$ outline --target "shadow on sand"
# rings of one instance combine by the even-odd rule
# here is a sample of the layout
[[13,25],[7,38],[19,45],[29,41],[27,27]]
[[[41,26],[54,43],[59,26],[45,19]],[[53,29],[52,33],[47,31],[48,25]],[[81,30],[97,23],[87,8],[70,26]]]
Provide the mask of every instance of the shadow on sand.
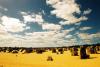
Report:
[[99,57],[91,57],[88,59],[94,59]]

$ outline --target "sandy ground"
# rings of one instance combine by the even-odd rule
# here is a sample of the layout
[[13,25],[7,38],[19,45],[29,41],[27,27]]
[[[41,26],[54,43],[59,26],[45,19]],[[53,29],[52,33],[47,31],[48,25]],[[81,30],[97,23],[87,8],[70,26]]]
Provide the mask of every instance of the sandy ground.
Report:
[[[89,59],[81,60],[79,56],[71,56],[70,52],[68,51],[64,52],[64,54],[56,54],[49,51],[50,52],[46,52],[42,54],[31,53],[29,54],[25,54],[17,53],[19,54],[4,53],[0,53],[0,67],[100,67],[100,54],[93,54],[89,55],[92,57]],[[55,61],[47,61],[47,57],[49,56],[52,56],[54,60]]]

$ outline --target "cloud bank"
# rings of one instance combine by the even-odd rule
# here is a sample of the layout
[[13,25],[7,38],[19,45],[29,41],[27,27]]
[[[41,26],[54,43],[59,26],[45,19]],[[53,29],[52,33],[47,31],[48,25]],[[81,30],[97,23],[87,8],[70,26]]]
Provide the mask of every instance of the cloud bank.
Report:
[[[47,15],[43,9],[43,12],[39,12],[35,13],[33,10],[33,12],[29,11],[28,12],[23,10],[17,11],[16,11],[20,16],[21,18],[9,16],[9,15],[2,14],[2,11],[0,11],[0,18],[0,47],[6,47],[4,46],[11,47],[52,47],[69,46],[83,44],[91,44],[95,43],[94,40],[95,37],[98,41],[100,38],[100,33],[97,32],[97,33],[90,34],[86,32],[86,33],[80,32],[83,31],[92,29],[92,27],[86,27],[88,26],[80,27],[79,32],[77,29],[77,32],[75,27],[73,27],[67,28],[67,26],[73,25],[76,24],[76,26],[78,26],[82,23],[80,22],[83,21],[88,20],[88,19],[87,15],[91,13],[91,9],[89,9],[82,11],[81,10],[80,4],[77,4],[76,0],[46,0],[46,6],[49,6],[54,9],[50,10],[50,15],[56,16],[58,18],[63,19],[57,22],[59,23],[48,22],[50,21],[45,21],[45,17],[44,19],[43,14]],[[35,23],[40,26],[42,27],[41,31],[38,31],[38,32],[33,29],[35,25]],[[6,11],[6,12],[10,10],[6,8],[2,7],[0,7],[0,10]],[[63,26],[66,26],[66,27],[65,29]],[[27,0],[26,4],[28,2]],[[79,16],[76,16],[77,15]]]

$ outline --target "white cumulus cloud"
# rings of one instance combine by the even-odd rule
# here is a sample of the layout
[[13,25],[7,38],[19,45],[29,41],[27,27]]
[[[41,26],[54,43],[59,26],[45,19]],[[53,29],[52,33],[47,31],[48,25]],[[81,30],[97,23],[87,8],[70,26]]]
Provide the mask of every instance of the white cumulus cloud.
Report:
[[61,28],[61,25],[54,24],[46,23],[42,25],[43,30],[61,30],[62,26]]
[[90,9],[86,10],[82,13],[85,15],[89,14],[93,11]]
[[22,22],[18,19],[6,16],[2,16],[1,18],[1,22],[6,31],[15,32],[20,32],[24,30],[24,28],[25,24],[21,23]]
[[81,27],[80,30],[87,30],[92,29],[92,27]]
[[43,19],[41,14],[36,14],[32,13],[34,14],[29,14],[26,12],[21,12],[21,14],[23,18],[25,23],[32,22],[40,24],[42,24],[44,20]]
[[[80,14],[81,12],[79,3],[78,5],[75,0],[47,0],[46,3],[50,5],[55,9],[51,11],[51,14],[53,14],[60,18],[64,19],[66,21],[61,21],[60,23],[61,25],[65,25],[74,24],[81,21],[87,20],[88,18],[84,16],[80,16],[79,18],[74,15],[75,13]],[[85,11],[85,13],[89,13],[91,11]]]
[[[78,35],[83,43],[84,45],[84,43],[87,44],[92,44],[99,41],[100,37],[100,33],[98,32],[93,34],[85,33],[79,33]],[[93,42],[93,40],[96,40],[94,39],[98,38],[97,41]]]

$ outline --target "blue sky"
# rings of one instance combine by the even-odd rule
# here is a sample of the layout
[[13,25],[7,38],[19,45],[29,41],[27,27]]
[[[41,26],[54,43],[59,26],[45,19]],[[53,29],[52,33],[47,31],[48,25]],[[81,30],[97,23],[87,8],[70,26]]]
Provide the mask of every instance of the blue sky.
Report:
[[98,0],[0,0],[0,38],[0,45],[1,47],[6,46],[14,46],[23,47],[21,46],[28,47],[48,47],[65,46],[78,45],[87,44],[91,44],[100,43],[100,22],[100,11],[99,7],[100,5],[100,1]]

